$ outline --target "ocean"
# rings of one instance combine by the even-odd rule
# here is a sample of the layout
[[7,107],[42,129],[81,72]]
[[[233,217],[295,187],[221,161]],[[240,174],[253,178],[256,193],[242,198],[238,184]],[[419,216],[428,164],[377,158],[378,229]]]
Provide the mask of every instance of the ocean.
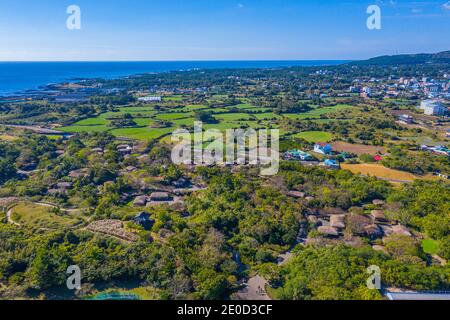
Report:
[[267,68],[301,66],[314,66],[335,65],[347,62],[345,61],[331,60],[300,60],[296,61],[200,61],[132,62],[0,62],[0,96],[9,96],[16,95],[28,90],[35,90],[47,85],[52,84],[79,79],[99,78],[110,79],[146,73],[155,73],[184,70],[201,69],[242,68]]

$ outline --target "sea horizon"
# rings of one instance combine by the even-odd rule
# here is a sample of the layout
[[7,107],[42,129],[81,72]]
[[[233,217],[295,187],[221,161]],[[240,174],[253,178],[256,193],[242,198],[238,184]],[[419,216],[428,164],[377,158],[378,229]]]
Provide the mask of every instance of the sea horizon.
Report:
[[27,91],[38,90],[48,85],[66,82],[77,81],[81,79],[113,79],[149,73],[158,73],[176,71],[187,71],[195,69],[242,69],[263,68],[261,69],[303,66],[326,66],[343,64],[352,60],[175,60],[157,61],[142,61],[0,61],[0,96],[7,97],[23,94]]

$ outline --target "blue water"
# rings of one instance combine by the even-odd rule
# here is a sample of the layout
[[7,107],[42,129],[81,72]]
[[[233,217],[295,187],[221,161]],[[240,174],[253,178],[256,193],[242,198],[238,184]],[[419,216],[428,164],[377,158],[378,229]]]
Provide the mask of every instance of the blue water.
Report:
[[134,294],[130,294],[117,292],[109,292],[107,293],[100,293],[94,296],[87,299],[88,300],[117,300],[141,300],[140,297]]
[[146,73],[196,69],[237,68],[267,68],[297,66],[313,66],[334,65],[343,63],[346,61],[326,61],[300,60],[298,61],[178,61],[156,62],[0,62],[0,96],[8,96],[28,90],[33,90],[46,85],[68,81],[75,79],[100,78],[108,79]]

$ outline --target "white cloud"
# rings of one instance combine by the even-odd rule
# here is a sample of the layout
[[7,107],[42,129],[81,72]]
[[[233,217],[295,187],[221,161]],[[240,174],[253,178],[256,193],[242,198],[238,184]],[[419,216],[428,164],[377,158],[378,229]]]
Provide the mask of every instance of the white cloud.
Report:
[[443,9],[448,10],[450,10],[450,1],[447,2],[442,5]]
[[242,8],[245,6],[241,3],[240,3],[238,4],[237,5],[238,8]]

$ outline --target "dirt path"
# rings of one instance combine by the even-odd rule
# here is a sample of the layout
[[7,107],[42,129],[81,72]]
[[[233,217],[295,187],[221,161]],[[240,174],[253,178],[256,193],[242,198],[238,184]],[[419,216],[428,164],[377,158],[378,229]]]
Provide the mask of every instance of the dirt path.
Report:
[[446,266],[447,262],[447,260],[446,260],[435,254],[436,255],[432,255],[433,258],[439,262],[442,266]]
[[[15,222],[12,218],[12,214],[14,207],[13,207],[9,209],[6,214],[7,218],[7,222],[10,224],[16,225],[17,226],[21,226],[19,223]],[[53,208],[58,208],[58,206],[53,204],[46,203],[40,202],[29,202],[36,205],[48,207]],[[79,212],[86,209],[76,208],[78,209],[70,209],[60,208],[61,211],[68,212],[68,213],[73,212]]]
[[244,288],[237,292],[236,296],[238,300],[272,300],[265,291],[265,288],[268,284],[266,280],[258,275],[256,275],[248,280],[248,282]]
[[29,130],[39,134],[51,134],[58,135],[65,134],[65,132],[47,128],[45,128],[37,126],[16,125],[14,125],[2,124],[4,125],[2,126],[19,129]]
[[[58,208],[58,206],[53,204],[40,202],[36,202],[32,204],[34,204],[47,207],[54,208]],[[73,209],[60,208],[61,211],[70,212],[76,212],[84,210],[84,209],[79,208]]]
[[14,221],[13,220],[11,216],[12,216],[12,208],[8,210],[6,214],[8,223],[18,226],[20,226],[20,224]]

